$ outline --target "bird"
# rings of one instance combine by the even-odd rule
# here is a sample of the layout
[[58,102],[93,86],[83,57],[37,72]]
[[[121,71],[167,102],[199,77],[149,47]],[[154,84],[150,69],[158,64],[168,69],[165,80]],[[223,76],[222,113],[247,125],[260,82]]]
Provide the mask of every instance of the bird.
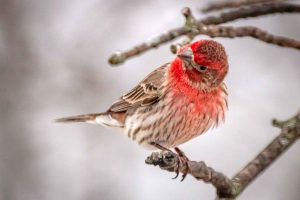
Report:
[[153,71],[131,90],[127,93],[118,99],[104,112],[94,113],[61,118],[56,120],[56,122],[86,122],[114,128],[121,130],[132,140],[136,142],[143,147],[153,150],[169,150],[173,148],[185,163],[188,159],[178,146],[200,135],[209,129],[217,126],[225,120],[225,114],[228,109],[228,94],[224,79],[228,72],[228,58],[225,49],[222,44],[214,40],[206,39],[201,39],[184,46],[180,47],[174,59],[158,68]]

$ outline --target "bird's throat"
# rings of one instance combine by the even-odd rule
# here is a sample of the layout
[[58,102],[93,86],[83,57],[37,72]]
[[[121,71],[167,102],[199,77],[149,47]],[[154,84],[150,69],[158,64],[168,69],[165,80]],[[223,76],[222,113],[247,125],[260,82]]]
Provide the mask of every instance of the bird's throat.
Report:
[[[201,86],[197,87],[194,86],[189,83],[186,78],[187,76],[187,70],[184,70],[182,66],[182,61],[176,58],[171,64],[167,77],[168,82],[168,86],[172,92],[173,95],[180,99],[186,99],[185,104],[191,102],[195,104],[198,111],[205,109],[211,109],[214,114],[212,115],[216,115],[215,107],[214,105],[222,104],[221,108],[222,107],[226,107],[227,97],[226,92],[221,85],[209,90],[201,89]],[[190,76],[196,79],[194,72],[188,72]]]

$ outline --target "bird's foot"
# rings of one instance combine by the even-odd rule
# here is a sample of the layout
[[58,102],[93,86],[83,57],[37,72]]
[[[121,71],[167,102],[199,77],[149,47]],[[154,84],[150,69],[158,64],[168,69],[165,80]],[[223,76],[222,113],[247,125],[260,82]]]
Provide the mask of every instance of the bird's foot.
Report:
[[186,156],[184,152],[177,147],[174,148],[175,152],[175,153],[171,150],[157,143],[153,142],[150,144],[154,146],[157,148],[162,151],[168,151],[178,155],[178,166],[176,170],[176,176],[172,179],[176,179],[179,175],[180,171],[179,170],[180,166],[185,166],[185,169],[183,173],[181,181],[183,181],[186,177],[187,175],[190,171],[190,166],[189,161],[190,161],[188,157]]
[[177,147],[174,148],[174,149],[176,152],[178,156],[179,160],[178,167],[176,172],[176,176],[172,179],[176,179],[178,177],[179,173],[179,169],[180,165],[183,166],[185,166],[185,169],[183,173],[181,181],[183,181],[186,177],[187,175],[190,171],[190,166],[189,161],[190,161],[188,157],[186,156],[184,152]]

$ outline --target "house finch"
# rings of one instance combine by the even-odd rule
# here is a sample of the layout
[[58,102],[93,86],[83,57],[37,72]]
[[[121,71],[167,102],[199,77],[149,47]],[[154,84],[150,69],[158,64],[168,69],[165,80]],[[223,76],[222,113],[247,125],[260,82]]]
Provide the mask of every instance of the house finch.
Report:
[[164,150],[175,147],[178,154],[182,157],[185,155],[176,147],[205,132],[211,127],[218,125],[220,121],[224,120],[225,111],[227,110],[227,96],[226,87],[223,80],[228,70],[227,56],[224,47],[218,42],[211,40],[200,40],[188,45],[182,47],[178,52],[174,60],[158,68],[152,72],[142,81],[128,93],[119,98],[106,112],[74,116],[58,119],[57,122],[87,122],[117,128],[123,130],[128,137],[144,147],[152,149],[160,149]]

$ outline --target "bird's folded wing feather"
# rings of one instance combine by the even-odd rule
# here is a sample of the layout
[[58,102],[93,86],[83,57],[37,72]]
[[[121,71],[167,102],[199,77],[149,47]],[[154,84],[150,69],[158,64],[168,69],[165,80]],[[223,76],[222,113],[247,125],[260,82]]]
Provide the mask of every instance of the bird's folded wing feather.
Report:
[[161,93],[160,89],[165,79],[166,70],[169,63],[166,64],[158,68],[152,72],[141,82],[134,88],[128,93],[124,95],[115,102],[109,109],[109,111],[114,112],[124,112],[131,108],[150,105],[156,103],[159,99],[161,95]]

